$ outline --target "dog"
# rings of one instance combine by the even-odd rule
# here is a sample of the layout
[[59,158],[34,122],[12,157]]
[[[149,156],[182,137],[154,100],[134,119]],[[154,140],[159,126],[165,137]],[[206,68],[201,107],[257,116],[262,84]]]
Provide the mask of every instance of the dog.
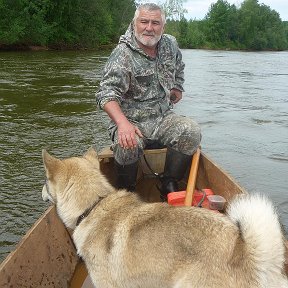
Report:
[[43,150],[42,155],[47,179],[42,191],[43,200],[49,200],[55,203],[59,217],[67,227],[73,229],[73,239],[79,256],[83,258],[93,283],[95,287],[108,288],[125,287],[129,288],[138,287],[159,288],[163,287],[186,288],[191,287],[204,288],[243,288],[288,287],[288,281],[284,271],[284,239],[276,212],[269,200],[260,195],[240,196],[230,203],[226,214],[216,213],[207,209],[195,207],[176,207],[163,203],[144,203],[135,193],[115,189],[101,172],[96,151],[91,148],[81,157],[74,157],[61,160],[50,155],[47,151]]

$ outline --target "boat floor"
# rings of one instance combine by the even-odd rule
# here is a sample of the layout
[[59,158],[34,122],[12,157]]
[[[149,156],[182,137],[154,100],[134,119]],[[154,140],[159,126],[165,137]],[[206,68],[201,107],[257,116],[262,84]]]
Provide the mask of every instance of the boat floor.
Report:
[[91,279],[89,275],[87,274],[87,270],[84,262],[80,260],[80,261],[77,265],[76,270],[75,268],[75,273],[71,279],[70,288],[96,288],[93,284]]

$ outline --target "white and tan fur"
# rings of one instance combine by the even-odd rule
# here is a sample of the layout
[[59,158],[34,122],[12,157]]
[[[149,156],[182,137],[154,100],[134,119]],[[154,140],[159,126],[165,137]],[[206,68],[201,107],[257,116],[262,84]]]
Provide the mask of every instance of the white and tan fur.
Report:
[[[125,287],[129,288],[140,287],[159,288],[163,287],[232,288],[269,288],[273,287],[281,288],[288,287],[287,279],[284,275],[284,244],[278,217],[270,201],[260,196],[247,196],[237,197],[230,205],[226,215],[194,207],[172,207],[165,203],[144,203],[135,194],[122,190],[117,191],[100,172],[96,152],[91,148],[83,157],[75,157],[62,160],[56,159],[43,150],[43,159],[48,183],[42,190],[43,199],[53,201],[56,205],[59,216],[67,227],[74,229],[73,238],[79,255],[84,259],[91,278],[96,287]],[[88,208],[99,201],[87,217],[76,227],[77,218]]]

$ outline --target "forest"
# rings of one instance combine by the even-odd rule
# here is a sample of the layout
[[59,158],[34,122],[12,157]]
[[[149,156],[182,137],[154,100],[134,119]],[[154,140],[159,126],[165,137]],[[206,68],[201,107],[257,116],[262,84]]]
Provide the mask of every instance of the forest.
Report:
[[[116,44],[120,35],[124,33],[132,18],[138,2],[133,0],[0,0],[0,50],[23,49],[35,46],[44,47],[48,49],[98,49],[106,46],[110,47]],[[173,35],[177,38],[181,48],[200,49],[260,50],[288,50],[288,21],[282,21],[278,12],[256,0],[244,0],[239,7],[230,4],[226,1],[219,0],[212,3],[203,20],[185,19],[185,9],[183,9],[183,0],[173,1],[167,0],[163,5],[168,20],[166,25],[165,32]]]

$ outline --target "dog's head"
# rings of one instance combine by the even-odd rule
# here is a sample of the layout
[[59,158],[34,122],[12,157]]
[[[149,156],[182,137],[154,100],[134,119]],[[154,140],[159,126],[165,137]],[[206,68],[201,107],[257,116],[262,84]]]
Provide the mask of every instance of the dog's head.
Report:
[[56,158],[52,156],[45,150],[42,151],[42,155],[46,174],[46,182],[42,191],[42,197],[44,201],[50,200],[52,202],[56,205],[58,214],[67,227],[74,228],[78,217],[87,209],[102,198],[115,191],[114,189],[107,180],[101,173],[99,167],[99,163],[96,151],[92,147],[81,157],[73,157],[62,160]]

